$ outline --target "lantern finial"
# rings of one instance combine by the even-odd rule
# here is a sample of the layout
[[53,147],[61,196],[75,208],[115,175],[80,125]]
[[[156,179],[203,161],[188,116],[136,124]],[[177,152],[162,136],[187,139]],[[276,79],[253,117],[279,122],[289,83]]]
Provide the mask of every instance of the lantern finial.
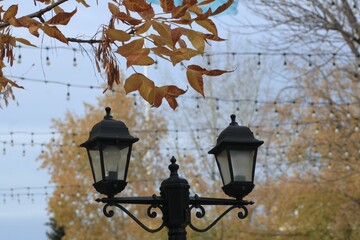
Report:
[[236,115],[234,114],[233,114],[230,116],[231,120],[230,126],[235,126],[239,124],[234,120],[236,119]]
[[113,118],[112,117],[110,114],[111,110],[111,108],[110,107],[106,107],[105,109],[106,113],[106,116],[103,118],[108,120]]

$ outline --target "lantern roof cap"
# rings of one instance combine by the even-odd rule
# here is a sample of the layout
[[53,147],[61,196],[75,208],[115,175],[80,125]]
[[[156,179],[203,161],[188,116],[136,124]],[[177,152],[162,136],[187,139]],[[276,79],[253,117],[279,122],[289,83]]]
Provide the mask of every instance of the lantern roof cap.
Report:
[[263,141],[260,141],[255,138],[252,131],[247,127],[245,126],[239,126],[237,122],[236,121],[236,117],[233,113],[230,117],[231,121],[228,127],[223,130],[219,135],[217,139],[217,143],[215,147],[209,151],[210,154],[214,154],[220,150],[225,146],[230,144],[234,144],[246,146],[258,147],[264,143]]
[[111,107],[105,107],[106,114],[103,120],[95,124],[92,129],[89,135],[89,139],[85,142],[80,145],[82,147],[87,147],[93,144],[98,140],[109,140],[111,141],[133,143],[138,141],[140,139],[134,137],[129,134],[129,131],[125,123],[119,120],[114,120],[110,113],[111,113]]

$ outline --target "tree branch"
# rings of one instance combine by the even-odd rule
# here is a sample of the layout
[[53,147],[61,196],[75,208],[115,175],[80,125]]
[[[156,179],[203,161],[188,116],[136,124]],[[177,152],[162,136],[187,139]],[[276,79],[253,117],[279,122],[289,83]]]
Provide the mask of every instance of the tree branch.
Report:
[[82,43],[86,43],[90,44],[99,43],[103,42],[103,40],[91,39],[85,39],[71,38],[67,38],[67,41],[70,42]]
[[[59,1],[52,4],[36,12],[27,15],[24,17],[35,18],[39,18],[41,20],[43,14],[49,11],[50,11],[57,6],[63,4],[63,3],[69,1],[67,0],[59,0]],[[1,24],[0,25],[0,29],[4,28],[11,25],[9,24],[11,23],[5,22]]]

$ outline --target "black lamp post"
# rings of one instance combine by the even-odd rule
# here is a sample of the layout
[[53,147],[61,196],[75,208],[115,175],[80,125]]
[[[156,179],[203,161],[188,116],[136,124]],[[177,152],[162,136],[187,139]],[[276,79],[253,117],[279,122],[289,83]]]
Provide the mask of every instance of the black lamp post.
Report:
[[[223,191],[232,198],[227,199],[219,198],[204,198],[197,195],[191,197],[189,191],[190,187],[187,180],[179,177],[178,172],[179,166],[173,156],[169,165],[170,177],[162,181],[160,188],[160,196],[154,195],[150,197],[113,197],[126,187],[126,178],[129,165],[132,144],[139,140],[130,135],[126,125],[121,121],[114,121],[110,115],[110,108],[107,107],[104,119],[93,127],[88,140],[80,145],[87,149],[94,179],[94,186],[98,192],[108,196],[96,201],[105,203],[103,210],[105,216],[112,217],[115,213],[107,208],[113,206],[118,207],[128,215],[145,230],[149,232],[159,232],[163,227],[167,227],[169,240],[186,240],[186,226],[198,232],[205,232],[211,228],[230,211],[236,208],[243,209],[237,214],[240,219],[246,218],[248,214],[246,206],[254,202],[243,200],[243,197],[250,193],[254,187],[254,177],[257,149],[264,142],[255,139],[249,128],[238,125],[235,121],[235,115],[231,116],[232,122],[218,137],[217,144],[209,153],[214,154],[218,164],[224,186]],[[151,229],[146,226],[121,204],[142,204],[149,205],[147,215],[151,218],[155,218],[158,214],[151,209],[159,208],[162,213],[162,223],[157,229]],[[201,229],[193,225],[191,221],[191,211],[196,208],[196,218],[203,218],[205,214],[204,205],[225,205],[230,206],[206,228]]]

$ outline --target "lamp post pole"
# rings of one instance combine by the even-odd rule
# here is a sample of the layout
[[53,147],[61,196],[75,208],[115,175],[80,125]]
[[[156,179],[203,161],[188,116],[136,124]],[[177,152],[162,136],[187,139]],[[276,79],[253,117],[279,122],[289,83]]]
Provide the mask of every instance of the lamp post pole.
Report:
[[[224,185],[223,189],[226,194],[232,198],[225,199],[221,198],[205,198],[197,196],[190,196],[190,185],[186,179],[179,177],[178,172],[179,167],[174,157],[171,158],[169,167],[170,175],[167,179],[163,180],[160,187],[160,196],[154,195],[150,197],[114,197],[126,187],[126,179],[132,144],[139,140],[130,135],[126,126],[123,122],[113,120],[110,114],[110,108],[106,108],[106,115],[104,119],[93,127],[88,140],[80,145],[87,149],[94,179],[94,186],[98,192],[108,196],[95,200],[104,203],[103,211],[105,216],[110,217],[114,216],[114,211],[108,208],[116,207],[120,209],[133,219],[137,224],[147,231],[153,233],[168,227],[168,240],[186,240],[186,230],[188,226],[193,230],[199,232],[205,232],[210,229],[229,212],[234,209],[240,209],[238,216],[242,220],[249,214],[246,206],[254,203],[250,201],[243,200],[244,196],[251,192],[253,188],[254,172],[257,153],[257,148],[264,142],[255,139],[249,128],[238,125],[235,121],[235,115],[231,116],[232,122],[219,136],[217,144],[210,152],[215,155]],[[149,218],[157,218],[157,213],[152,209],[159,208],[162,214],[162,222],[160,226],[154,229],[147,227],[122,204],[137,204],[148,205],[147,214]],[[202,218],[206,215],[204,205],[220,205],[229,207],[209,225],[204,228],[198,228],[191,222],[191,212],[195,209],[197,218]]]

